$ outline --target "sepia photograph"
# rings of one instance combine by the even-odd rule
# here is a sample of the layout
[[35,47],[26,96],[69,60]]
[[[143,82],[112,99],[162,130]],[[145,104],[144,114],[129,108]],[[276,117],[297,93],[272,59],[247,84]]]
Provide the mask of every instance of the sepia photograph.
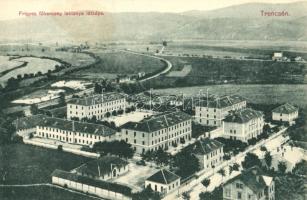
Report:
[[290,0],[83,0],[0,0],[0,200],[307,200],[307,1]]

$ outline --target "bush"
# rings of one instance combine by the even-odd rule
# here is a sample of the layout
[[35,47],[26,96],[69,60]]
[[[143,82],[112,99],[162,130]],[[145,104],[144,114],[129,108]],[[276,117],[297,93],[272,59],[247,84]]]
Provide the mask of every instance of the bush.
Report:
[[63,146],[62,145],[58,145],[57,150],[59,151],[63,151]]

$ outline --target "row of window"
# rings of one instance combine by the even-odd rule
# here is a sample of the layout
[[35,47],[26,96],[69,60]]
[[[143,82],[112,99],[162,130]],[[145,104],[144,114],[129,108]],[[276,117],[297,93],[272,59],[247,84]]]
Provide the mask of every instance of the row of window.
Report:
[[38,127],[39,129],[53,132],[60,133],[68,135],[72,135],[82,137],[94,139],[102,139],[103,136],[95,135],[96,134],[91,134],[76,132],[67,131],[55,128],[45,127]]
[[[109,106],[118,104],[123,103],[125,103],[125,99],[120,99],[122,100],[117,100],[109,102],[108,102],[105,104],[98,104],[90,106],[80,106],[81,110],[85,109],[83,108],[85,107],[89,107],[89,109],[95,109],[101,107]],[[75,108],[77,109],[80,107],[77,105],[75,105]],[[73,105],[70,105],[70,108],[73,108]]]

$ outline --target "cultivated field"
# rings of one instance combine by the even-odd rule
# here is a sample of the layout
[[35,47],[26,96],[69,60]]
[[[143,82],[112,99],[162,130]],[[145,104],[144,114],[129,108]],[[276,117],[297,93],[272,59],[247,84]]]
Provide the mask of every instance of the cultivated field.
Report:
[[50,183],[51,179],[50,175],[55,169],[70,170],[80,165],[89,160],[88,158],[83,157],[63,152],[28,145],[20,144],[14,144],[8,145],[0,146],[0,184],[20,184],[43,183]]

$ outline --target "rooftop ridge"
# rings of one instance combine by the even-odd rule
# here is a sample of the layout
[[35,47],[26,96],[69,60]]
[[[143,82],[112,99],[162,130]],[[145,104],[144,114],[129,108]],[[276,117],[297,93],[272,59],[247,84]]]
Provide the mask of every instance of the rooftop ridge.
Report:
[[166,184],[168,184],[168,183],[164,174],[163,169],[161,169],[161,172],[163,177]]

